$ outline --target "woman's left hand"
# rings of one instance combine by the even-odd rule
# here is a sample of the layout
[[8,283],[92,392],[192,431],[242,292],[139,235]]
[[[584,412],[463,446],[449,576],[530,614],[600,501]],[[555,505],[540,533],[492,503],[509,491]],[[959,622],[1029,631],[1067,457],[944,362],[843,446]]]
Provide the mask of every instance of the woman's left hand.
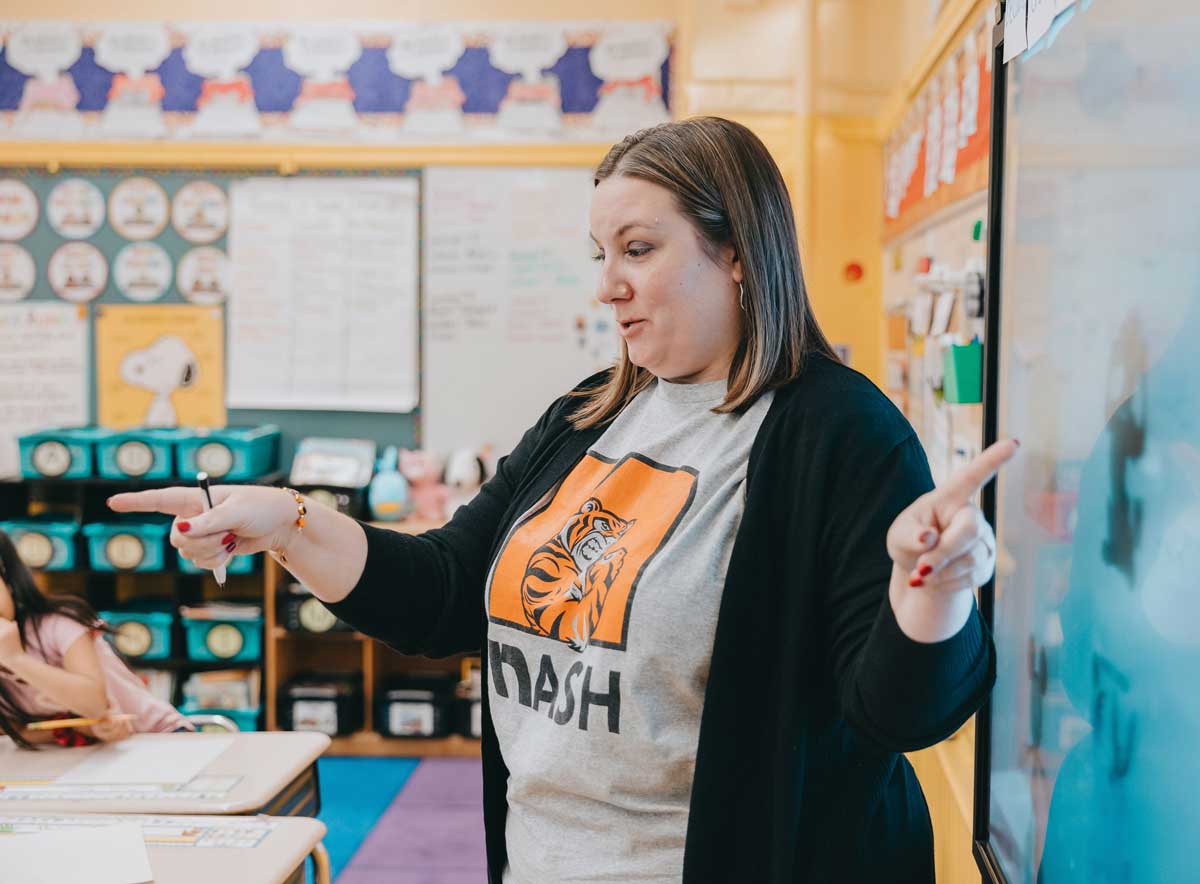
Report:
[[941,486],[919,498],[896,518],[888,532],[887,547],[897,572],[907,578],[907,586],[947,594],[973,589],[987,582],[994,572],[996,557],[996,540],[993,530],[974,501],[976,495],[1015,454],[1019,444],[1016,440],[1005,440],[992,445]]

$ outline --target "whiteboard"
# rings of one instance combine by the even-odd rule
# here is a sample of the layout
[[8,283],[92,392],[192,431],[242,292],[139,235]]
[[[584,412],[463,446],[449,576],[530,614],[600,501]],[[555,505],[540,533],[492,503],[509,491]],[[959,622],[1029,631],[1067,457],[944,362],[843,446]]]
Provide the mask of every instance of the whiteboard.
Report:
[[553,400],[589,375],[613,363],[620,343],[608,308],[596,299],[598,268],[591,259],[587,215],[593,185],[591,169],[508,169],[431,167],[425,172],[423,216],[423,385],[421,439],[424,448],[444,454],[456,448],[492,444],[495,456],[506,454]]
[[233,271],[228,310],[228,406],[237,408],[316,409],[387,412],[410,412],[418,402],[417,296],[418,184],[415,178],[336,178],[326,179],[254,178],[232,184],[229,248]]

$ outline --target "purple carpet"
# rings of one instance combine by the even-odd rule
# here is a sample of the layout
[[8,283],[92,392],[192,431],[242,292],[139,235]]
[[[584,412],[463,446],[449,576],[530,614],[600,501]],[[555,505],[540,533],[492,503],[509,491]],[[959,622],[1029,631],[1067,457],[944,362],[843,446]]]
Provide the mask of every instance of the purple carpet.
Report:
[[486,878],[482,810],[481,762],[469,759],[424,759],[376,824],[337,879],[336,884],[479,884]]

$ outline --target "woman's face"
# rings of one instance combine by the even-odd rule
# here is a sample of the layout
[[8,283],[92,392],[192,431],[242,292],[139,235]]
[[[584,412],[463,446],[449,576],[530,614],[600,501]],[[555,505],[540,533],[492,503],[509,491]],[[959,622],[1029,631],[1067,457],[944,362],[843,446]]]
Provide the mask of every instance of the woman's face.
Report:
[[695,383],[725,378],[742,333],[738,286],[743,273],[731,246],[722,247],[716,261],[704,250],[702,236],[678,208],[670,191],[645,180],[617,175],[605,179],[594,189],[589,222],[601,267],[598,298],[611,307],[631,362],[666,380],[681,383]]

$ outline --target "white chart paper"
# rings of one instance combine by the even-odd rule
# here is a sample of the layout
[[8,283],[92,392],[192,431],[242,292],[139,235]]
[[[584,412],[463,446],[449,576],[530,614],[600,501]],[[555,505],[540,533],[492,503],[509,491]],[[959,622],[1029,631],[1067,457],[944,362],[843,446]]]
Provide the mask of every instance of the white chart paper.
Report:
[[229,406],[239,408],[319,409],[406,412],[417,405],[417,181],[411,178],[299,180],[253,179],[233,185],[229,245],[233,288],[228,301]]
[[456,448],[492,444],[496,455],[506,454],[549,405],[585,377],[613,363],[620,346],[609,307],[596,301],[597,266],[592,262],[587,219],[593,184],[589,170],[433,168],[426,171],[424,197],[423,385],[422,446],[443,453]]
[[54,302],[28,302],[0,306],[0,477],[15,476],[20,472],[17,436],[37,430],[85,424],[88,420],[87,377],[89,362],[87,308]]

